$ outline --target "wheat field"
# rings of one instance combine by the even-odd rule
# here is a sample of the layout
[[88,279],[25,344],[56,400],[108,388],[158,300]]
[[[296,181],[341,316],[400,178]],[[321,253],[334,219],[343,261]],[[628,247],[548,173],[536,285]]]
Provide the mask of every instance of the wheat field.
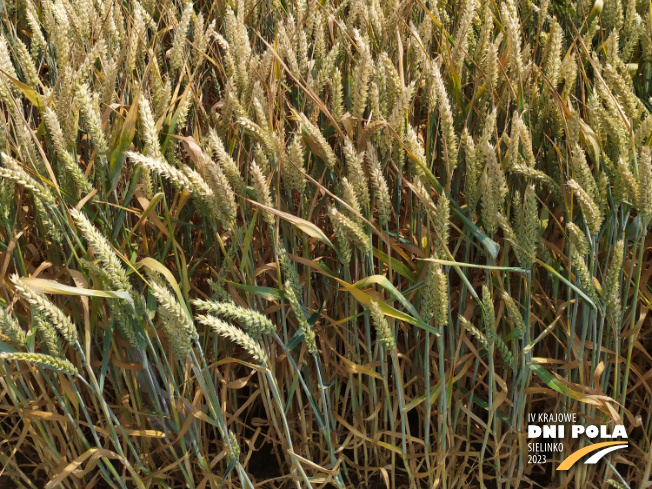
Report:
[[[647,0],[229,0],[182,2],[175,0],[4,0],[0,20],[0,482],[2,488],[439,488],[652,488],[652,155],[652,4]],[[554,470],[565,457],[596,440],[566,436],[562,450],[537,461],[529,457],[528,414],[574,413],[583,425],[625,426],[629,445],[592,465],[579,463],[567,471]]]

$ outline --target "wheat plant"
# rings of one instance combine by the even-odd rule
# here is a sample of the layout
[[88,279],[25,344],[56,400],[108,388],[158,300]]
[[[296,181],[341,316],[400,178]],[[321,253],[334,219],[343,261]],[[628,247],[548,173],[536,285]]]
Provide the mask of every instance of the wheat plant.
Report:
[[[646,0],[365,0],[194,0],[22,0],[1,3],[0,39],[0,487],[53,488],[444,488],[607,487],[652,488],[652,232],[652,6]],[[528,458],[528,413],[575,413],[583,424],[626,426],[629,446],[594,464],[556,472],[561,460],[593,440],[567,436],[562,451],[548,453],[545,462]]]

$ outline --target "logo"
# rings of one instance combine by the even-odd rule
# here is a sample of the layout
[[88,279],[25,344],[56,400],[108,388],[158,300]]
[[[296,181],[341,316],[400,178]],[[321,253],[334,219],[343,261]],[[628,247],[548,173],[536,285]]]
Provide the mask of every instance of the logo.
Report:
[[586,425],[578,424],[576,413],[529,413],[528,418],[528,439],[533,441],[528,442],[529,463],[546,463],[546,453],[559,453],[563,451],[565,446],[564,440],[569,434],[571,439],[577,439],[583,436],[590,439],[612,440],[614,441],[600,441],[581,448],[567,456],[555,470],[562,471],[568,470],[586,456],[591,455],[581,463],[588,464],[597,464],[605,455],[628,446],[627,435],[624,425],[619,424],[614,426],[612,431],[607,425]]
[[590,453],[597,451],[597,452],[585,461],[584,464],[596,464],[602,457],[611,452],[619,449],[626,448],[629,444],[615,441],[617,442],[605,442],[593,444],[580,449],[574,452],[565,459],[556,469],[562,471],[568,470],[581,458]]

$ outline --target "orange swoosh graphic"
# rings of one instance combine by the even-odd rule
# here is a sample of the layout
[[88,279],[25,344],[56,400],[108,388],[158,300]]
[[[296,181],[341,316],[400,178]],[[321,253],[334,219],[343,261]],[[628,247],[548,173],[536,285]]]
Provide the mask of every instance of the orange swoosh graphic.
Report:
[[590,445],[574,452],[565,459],[556,469],[557,470],[564,471],[569,469],[581,458],[586,455],[590,453],[609,446],[618,445],[627,445],[627,442],[618,441],[614,442],[604,442]]

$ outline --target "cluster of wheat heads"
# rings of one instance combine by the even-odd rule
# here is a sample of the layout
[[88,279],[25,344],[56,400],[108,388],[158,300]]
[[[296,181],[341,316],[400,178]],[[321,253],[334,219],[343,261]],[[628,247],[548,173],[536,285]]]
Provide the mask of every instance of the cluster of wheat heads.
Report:
[[[0,486],[40,488],[371,487],[407,488],[652,487],[651,303],[652,135],[652,12],[649,1],[449,0],[248,0],[184,3],[168,0],[23,0],[4,3],[0,29]],[[528,463],[526,427],[529,412],[570,412],[587,424],[626,424],[630,446],[595,465],[578,465],[568,472],[554,472],[558,462],[590,440],[570,440],[544,464]]]

